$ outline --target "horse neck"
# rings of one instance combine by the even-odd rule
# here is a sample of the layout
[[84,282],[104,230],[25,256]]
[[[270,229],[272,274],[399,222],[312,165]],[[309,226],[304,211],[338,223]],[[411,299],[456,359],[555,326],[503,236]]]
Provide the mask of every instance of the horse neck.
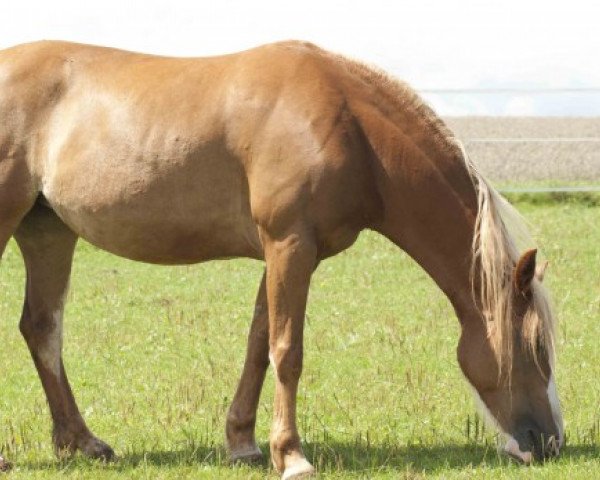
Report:
[[408,141],[406,145],[399,145],[398,154],[379,158],[378,188],[384,207],[382,219],[376,229],[405,251],[423,267],[452,302],[462,322],[477,315],[471,288],[470,274],[472,259],[472,244],[477,213],[477,198],[475,188],[461,153],[457,148],[423,149]]

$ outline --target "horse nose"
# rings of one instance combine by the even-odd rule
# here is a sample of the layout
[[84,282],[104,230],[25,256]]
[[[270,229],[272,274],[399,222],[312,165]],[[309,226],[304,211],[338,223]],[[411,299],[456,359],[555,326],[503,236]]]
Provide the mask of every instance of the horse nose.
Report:
[[556,433],[546,433],[536,426],[531,425],[518,431],[514,437],[510,437],[503,450],[513,458],[523,463],[528,464],[534,462],[543,462],[548,459],[558,456],[561,444],[560,439]]
[[529,445],[531,445],[531,450],[536,461],[542,461],[559,456],[560,447],[559,449],[560,442],[558,436],[554,434],[547,434],[530,428],[527,432],[527,436],[529,440]]
[[551,435],[546,443],[545,452],[545,458],[551,458],[559,456],[560,452],[560,437],[553,435]]
[[542,432],[536,429],[527,429],[525,437],[525,446],[529,448],[533,455],[535,461],[543,461],[545,458],[545,451],[543,447],[545,440]]

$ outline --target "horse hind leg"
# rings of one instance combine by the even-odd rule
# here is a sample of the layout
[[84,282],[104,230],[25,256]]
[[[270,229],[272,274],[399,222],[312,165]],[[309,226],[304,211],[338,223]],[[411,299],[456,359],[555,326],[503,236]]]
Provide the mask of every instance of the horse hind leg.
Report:
[[[10,239],[13,235],[24,217],[33,206],[37,195],[33,186],[33,182],[27,170],[25,162],[19,161],[13,158],[7,158],[2,155],[0,158],[0,262],[4,253],[6,247]],[[0,472],[8,471],[13,466],[0,454]],[[0,145],[0,150],[2,150],[2,145]]]
[[53,440],[57,454],[70,453],[79,450],[93,458],[111,459],[114,455],[111,448],[92,434],[86,425],[77,406],[70,387],[62,360],[62,321],[65,298],[67,293],[73,255],[77,237],[56,215],[52,210],[37,205],[25,218],[14,235],[24,258],[27,276],[26,293],[20,327],[30,351],[46,394],[53,422]]
[[256,417],[259,399],[267,368],[269,364],[269,337],[268,310],[266,290],[266,273],[264,273],[257,295],[252,323],[249,334],[247,352],[242,374],[233,400],[227,415],[226,430],[226,442],[231,462],[236,463],[253,463],[262,459],[262,453],[255,440],[255,431]]
[[[1,260],[5,249],[7,244],[18,224],[21,218],[15,215],[11,218],[5,216],[4,218],[0,216],[0,260]],[[0,472],[5,472],[9,471],[12,467],[11,463],[5,459],[0,451]]]

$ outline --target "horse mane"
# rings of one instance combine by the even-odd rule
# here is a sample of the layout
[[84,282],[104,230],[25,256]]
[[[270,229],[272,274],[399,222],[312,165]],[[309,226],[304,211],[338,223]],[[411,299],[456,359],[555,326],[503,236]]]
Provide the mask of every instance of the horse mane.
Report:
[[[477,189],[478,209],[472,246],[471,281],[474,295],[478,294],[481,310],[492,345],[501,370],[507,366],[509,379],[513,360],[514,300],[518,295],[513,278],[514,269],[524,248],[533,244],[532,240],[524,220],[514,207],[495,190],[470,159],[459,142],[467,168],[473,179]],[[540,280],[534,278],[531,285],[531,298],[522,321],[521,339],[526,349],[539,367],[539,354],[541,349],[547,353],[550,366],[554,366],[555,350],[555,326],[556,322],[548,292]]]
[[[523,218],[491,185],[467,155],[462,144],[434,111],[410,86],[379,69],[341,55],[320,51],[325,55],[344,66],[349,73],[371,87],[373,94],[383,101],[379,104],[388,106],[385,113],[408,128],[422,128],[429,133],[418,144],[422,150],[433,155],[444,152],[463,159],[476,191],[478,208],[472,245],[471,288],[477,304],[480,308],[493,349],[501,371],[507,368],[509,380],[513,361],[514,300],[517,296],[513,280],[513,272],[523,248],[533,243]],[[531,287],[531,299],[522,321],[521,339],[525,348],[539,367],[539,355],[541,348],[547,353],[550,364],[554,366],[555,350],[555,320],[548,292],[539,280],[533,279]]]
[[387,116],[396,122],[402,124],[405,129],[411,129],[429,132],[427,136],[422,137],[418,143],[419,148],[426,153],[437,154],[441,151],[454,154],[458,157],[462,154],[453,134],[446,124],[416,92],[409,84],[394,77],[377,67],[342,55],[319,49],[322,55],[343,66],[352,77],[359,80],[370,87],[371,93],[379,100],[377,103],[379,108],[384,108]]

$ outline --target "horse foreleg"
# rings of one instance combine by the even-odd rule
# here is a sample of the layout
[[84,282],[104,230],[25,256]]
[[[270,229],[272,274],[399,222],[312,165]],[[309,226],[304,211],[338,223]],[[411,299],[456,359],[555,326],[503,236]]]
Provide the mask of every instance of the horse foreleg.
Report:
[[237,389],[227,416],[226,433],[226,440],[231,462],[253,462],[262,459],[262,453],[255,440],[255,430],[256,416],[260,394],[269,362],[269,344],[268,311],[266,291],[266,273],[264,273],[261,281],[256,300],[253,319],[248,338],[248,343],[246,357],[241,377]]
[[27,343],[46,394],[53,421],[53,440],[57,454],[71,453],[78,449],[90,457],[108,459],[114,456],[113,450],[106,444],[94,436],[85,424],[74,399],[65,371],[62,359],[62,321],[65,299],[68,288],[73,254],[77,238],[75,234],[65,226],[51,210],[41,207],[37,207],[28,214],[15,234],[15,237],[24,257],[27,275],[26,296],[20,326],[21,331]]
[[274,416],[270,438],[271,456],[275,468],[281,473],[284,480],[303,477],[313,473],[314,469],[304,456],[301,446],[296,424],[296,395],[302,368],[304,319],[310,279],[317,262],[317,249],[312,235],[304,228],[300,226],[274,236],[262,229],[261,233],[267,266],[266,275],[266,283],[269,317],[269,357],[275,373],[275,389]]

